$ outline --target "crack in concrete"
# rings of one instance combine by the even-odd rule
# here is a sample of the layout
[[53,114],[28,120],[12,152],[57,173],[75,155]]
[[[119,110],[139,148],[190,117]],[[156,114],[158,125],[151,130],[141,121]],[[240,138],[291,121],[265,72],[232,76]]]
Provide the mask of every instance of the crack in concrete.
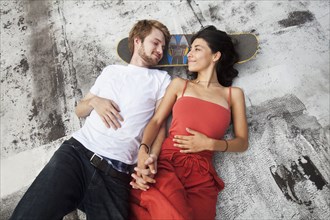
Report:
[[195,17],[201,26],[202,29],[204,27],[202,23],[202,21],[204,22],[206,21],[201,11],[197,12],[196,11],[192,5],[192,3],[196,5],[197,8],[199,9],[197,6],[198,6],[194,0],[187,0],[187,2],[193,13]]

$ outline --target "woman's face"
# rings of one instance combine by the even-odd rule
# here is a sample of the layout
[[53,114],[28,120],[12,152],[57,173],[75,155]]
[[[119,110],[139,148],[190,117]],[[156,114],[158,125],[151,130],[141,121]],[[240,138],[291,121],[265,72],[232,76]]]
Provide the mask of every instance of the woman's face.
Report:
[[188,56],[188,70],[192,72],[198,72],[202,71],[206,69],[212,64],[214,57],[210,48],[205,40],[200,38],[196,38],[192,43],[190,51],[187,56]]

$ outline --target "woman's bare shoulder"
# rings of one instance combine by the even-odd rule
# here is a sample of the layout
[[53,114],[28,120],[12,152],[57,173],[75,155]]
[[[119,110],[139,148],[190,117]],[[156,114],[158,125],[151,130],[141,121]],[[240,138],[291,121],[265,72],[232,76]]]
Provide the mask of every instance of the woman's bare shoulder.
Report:
[[235,96],[244,96],[244,94],[243,90],[239,87],[231,87],[232,95]]
[[172,83],[173,82],[180,84],[186,83],[187,79],[185,79],[180,77],[176,77],[172,79]]
[[244,104],[245,102],[245,97],[244,92],[241,88],[237,87],[232,87],[231,90],[231,97],[232,105],[239,104]]
[[182,78],[176,77],[174,78],[173,78],[170,84],[167,89],[167,94],[175,94],[177,97],[179,93],[183,90],[186,80]]
[[183,78],[179,77],[176,77],[172,79],[171,84],[173,87],[181,87],[185,85],[183,84],[185,84],[187,80]]

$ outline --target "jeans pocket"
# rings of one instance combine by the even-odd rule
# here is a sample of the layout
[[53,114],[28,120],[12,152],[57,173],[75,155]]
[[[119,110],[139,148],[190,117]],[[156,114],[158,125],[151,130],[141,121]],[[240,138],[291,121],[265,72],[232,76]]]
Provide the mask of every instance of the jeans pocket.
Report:
[[99,189],[106,186],[105,185],[103,178],[101,176],[100,172],[96,169],[94,169],[94,171],[91,177],[90,184],[88,185],[88,189],[90,190]]

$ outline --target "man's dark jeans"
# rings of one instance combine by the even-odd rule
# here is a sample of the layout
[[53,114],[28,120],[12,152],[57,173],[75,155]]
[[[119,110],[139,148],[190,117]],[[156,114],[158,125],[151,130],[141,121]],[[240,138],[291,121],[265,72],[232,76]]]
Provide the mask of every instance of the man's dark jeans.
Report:
[[65,215],[78,208],[85,212],[87,219],[94,220],[127,219],[129,210],[129,195],[130,189],[129,184],[104,173],[91,165],[87,157],[81,152],[80,152],[75,144],[66,140],[55,153],[48,163],[34,181],[18,204],[11,218],[9,219],[40,220],[55,220],[62,219]]

